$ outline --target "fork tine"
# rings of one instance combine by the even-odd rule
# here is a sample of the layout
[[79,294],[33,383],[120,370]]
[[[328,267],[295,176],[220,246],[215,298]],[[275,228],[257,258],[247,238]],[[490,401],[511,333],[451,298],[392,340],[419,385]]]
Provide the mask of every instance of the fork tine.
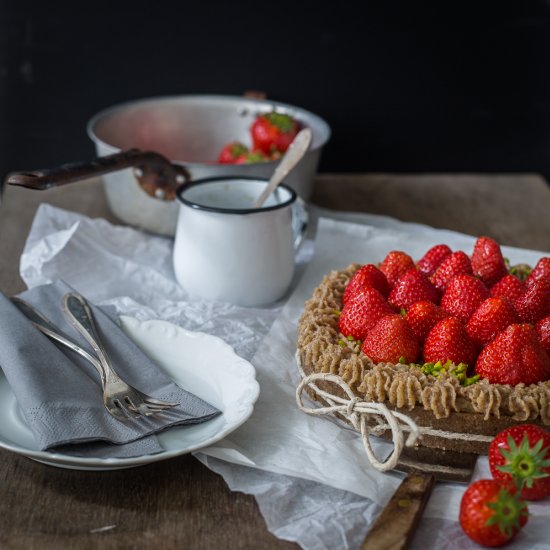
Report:
[[173,407],[161,406],[147,403],[145,401],[137,406],[131,405],[135,411],[141,414],[145,414],[147,416],[154,414],[163,412]]
[[164,411],[169,409],[178,404],[177,402],[175,404],[153,399],[153,403],[149,401],[149,397],[138,390],[134,390],[124,394],[121,399],[117,399],[117,405],[119,406],[124,410],[129,410],[132,414],[137,416],[141,415],[150,416],[157,413],[161,413]]
[[173,408],[174,407],[168,406],[163,406],[152,404],[149,403],[145,401],[144,404],[151,410],[160,412],[169,410]]
[[149,416],[153,414],[143,403],[139,403],[133,400],[129,395],[125,395],[123,399],[123,406],[132,413],[138,416],[142,415]]
[[[110,413],[119,418],[126,418],[123,412],[130,413],[137,416],[142,415],[149,416],[155,413],[159,413],[178,404],[163,401],[150,397],[122,380],[113,367],[98,333],[91,308],[83,296],[74,292],[65,295],[63,299],[64,309],[73,325],[92,347],[96,354],[98,367],[104,374],[102,381],[103,385],[104,401],[106,405],[109,399],[119,414],[114,414],[115,409],[107,407]],[[93,357],[94,366],[96,362]]]
[[165,408],[171,408],[180,405],[180,403],[178,402],[170,402],[156,399],[152,397],[143,395],[145,396],[143,396],[145,402],[149,405],[162,407]]
[[120,420],[123,420],[125,417],[124,410],[120,404],[117,400],[110,400],[106,399],[104,402],[105,407],[110,414]]

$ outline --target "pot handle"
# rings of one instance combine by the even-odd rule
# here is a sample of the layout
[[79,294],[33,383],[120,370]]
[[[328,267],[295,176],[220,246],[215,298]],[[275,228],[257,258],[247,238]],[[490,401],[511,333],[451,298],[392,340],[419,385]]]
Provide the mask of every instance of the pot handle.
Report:
[[42,190],[82,180],[127,168],[133,167],[135,176],[140,186],[148,195],[161,200],[174,200],[178,188],[192,177],[183,166],[173,164],[163,156],[155,152],[130,149],[131,150],[97,158],[89,162],[65,164],[59,167],[51,169],[41,169],[33,171],[11,172],[6,176],[5,183],[28,188]]

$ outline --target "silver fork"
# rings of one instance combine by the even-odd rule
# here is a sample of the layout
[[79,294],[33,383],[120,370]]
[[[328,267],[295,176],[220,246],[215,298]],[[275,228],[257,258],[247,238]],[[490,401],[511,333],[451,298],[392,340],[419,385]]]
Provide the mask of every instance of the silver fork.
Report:
[[[119,420],[123,420],[128,417],[123,413],[127,406],[122,406],[120,402],[115,403],[110,393],[106,393],[107,376],[104,367],[97,358],[81,347],[57,327],[29,303],[22,299],[17,297],[12,297],[12,301],[18,308],[33,324],[37,329],[50,338],[57,341],[79,354],[91,363],[99,373],[103,390],[103,401],[107,411]],[[147,405],[147,410],[142,413],[148,415],[171,408],[178,404],[163,401],[153,398],[139,392],[143,400]],[[131,410],[132,414],[139,414]]]
[[77,293],[68,293],[63,298],[63,304],[65,312],[73,325],[93,348],[97,356],[98,362],[104,373],[103,400],[108,411],[117,418],[124,418],[126,413],[148,416],[176,406],[180,403],[162,401],[149,396],[122,380],[113,367],[97,331],[92,311],[84,297]]

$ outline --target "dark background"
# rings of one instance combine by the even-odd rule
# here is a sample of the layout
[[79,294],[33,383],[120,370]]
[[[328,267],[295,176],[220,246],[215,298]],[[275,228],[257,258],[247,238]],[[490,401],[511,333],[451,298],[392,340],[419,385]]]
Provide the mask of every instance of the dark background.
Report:
[[320,171],[461,172],[539,172],[550,180],[550,9],[549,1],[485,2],[298,2],[186,2],[32,2],[0,0],[0,170],[5,171],[38,168],[92,158],[95,152],[84,131],[87,120],[98,111],[119,102],[150,96],[195,93],[240,95],[247,90],[264,90],[271,99],[294,104],[319,114],[331,124],[333,135],[323,154]]

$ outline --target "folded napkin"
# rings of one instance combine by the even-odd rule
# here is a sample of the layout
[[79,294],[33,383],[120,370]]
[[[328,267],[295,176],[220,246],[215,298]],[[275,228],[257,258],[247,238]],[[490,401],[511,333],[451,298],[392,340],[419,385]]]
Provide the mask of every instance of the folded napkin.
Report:
[[[96,369],[86,360],[64,346],[55,343],[38,331],[8,298],[0,292],[0,365],[40,449],[56,451],[79,456],[107,458],[111,457],[126,458],[161,452],[163,450],[154,434],[171,426],[204,422],[220,414],[219,410],[178,386],[158,368],[102,309],[91,305],[98,331],[115,369],[123,379],[143,392],[156,398],[181,404],[159,415],[130,417],[124,423],[111,416],[103,405],[101,383]],[[93,350],[67,319],[62,308],[62,296],[74,290],[62,280],[23,292],[19,296],[31,304],[62,331],[92,354]]]

